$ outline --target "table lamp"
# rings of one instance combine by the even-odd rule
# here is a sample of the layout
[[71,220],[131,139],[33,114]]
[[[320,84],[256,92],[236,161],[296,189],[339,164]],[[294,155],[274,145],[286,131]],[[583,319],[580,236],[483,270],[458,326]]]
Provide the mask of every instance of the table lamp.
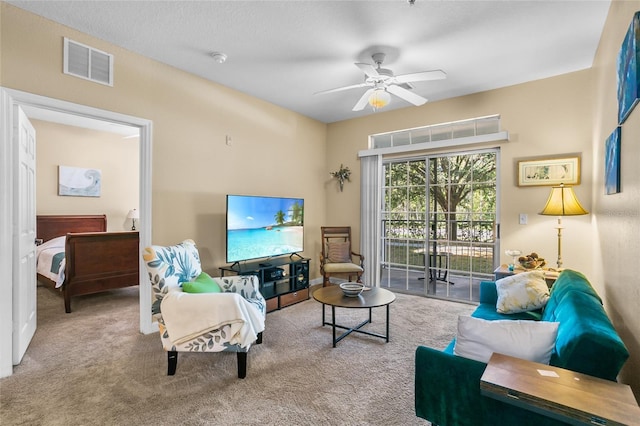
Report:
[[558,232],[558,251],[557,266],[558,270],[562,270],[561,243],[562,237],[561,230],[563,230],[561,220],[562,216],[584,215],[590,213],[582,207],[575,194],[572,187],[562,184],[559,186],[553,186],[551,192],[544,208],[539,214],[544,215],[558,216],[558,224],[557,228]]
[[135,224],[136,226],[135,220],[138,219],[139,219],[139,211],[138,213],[137,209],[133,209],[131,210],[130,210],[127,216],[128,219],[132,219],[132,226],[131,230],[134,231],[136,230]]

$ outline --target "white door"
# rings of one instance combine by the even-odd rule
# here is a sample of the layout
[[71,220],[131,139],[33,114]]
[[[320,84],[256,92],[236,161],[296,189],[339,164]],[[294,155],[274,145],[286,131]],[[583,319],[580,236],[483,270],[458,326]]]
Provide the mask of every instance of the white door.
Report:
[[15,171],[14,179],[16,179],[18,189],[14,195],[14,242],[15,246],[13,268],[14,272],[13,311],[13,365],[19,364],[36,330],[37,311],[36,294],[36,268],[35,245],[36,232],[35,195],[35,169],[36,137],[34,128],[20,107],[15,106],[14,113],[14,136],[18,139],[13,145],[18,147],[16,153],[18,166]]

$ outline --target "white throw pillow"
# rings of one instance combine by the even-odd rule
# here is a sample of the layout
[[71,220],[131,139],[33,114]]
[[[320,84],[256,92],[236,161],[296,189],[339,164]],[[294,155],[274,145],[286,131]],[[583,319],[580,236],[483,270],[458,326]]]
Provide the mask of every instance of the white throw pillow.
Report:
[[524,312],[541,308],[545,306],[550,296],[549,289],[547,285],[542,271],[530,271],[509,276],[496,281],[496,286],[498,298],[496,305],[496,311],[500,313],[513,313]]
[[458,316],[458,332],[454,349],[454,354],[464,357],[487,363],[494,352],[503,354],[544,364],[548,364],[555,345],[559,323],[555,322],[519,320],[498,320],[490,321],[479,318],[464,316]]

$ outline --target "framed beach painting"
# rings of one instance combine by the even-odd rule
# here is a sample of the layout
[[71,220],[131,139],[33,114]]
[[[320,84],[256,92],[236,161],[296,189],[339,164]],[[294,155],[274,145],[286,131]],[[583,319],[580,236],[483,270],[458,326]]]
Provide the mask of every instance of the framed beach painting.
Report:
[[620,192],[620,159],[621,137],[621,128],[619,125],[607,139],[605,143],[605,193],[608,195],[615,194]]
[[62,166],[59,166],[58,195],[63,196],[99,197],[101,194],[101,170],[97,169]]
[[622,44],[617,61],[617,87],[618,109],[618,123],[623,124],[637,103],[640,97],[640,76],[638,70],[638,59],[640,52],[640,12],[636,12],[632,20]]
[[578,185],[580,182],[580,158],[577,156],[573,157],[542,159],[518,161],[518,186],[549,186],[562,184],[573,185]]

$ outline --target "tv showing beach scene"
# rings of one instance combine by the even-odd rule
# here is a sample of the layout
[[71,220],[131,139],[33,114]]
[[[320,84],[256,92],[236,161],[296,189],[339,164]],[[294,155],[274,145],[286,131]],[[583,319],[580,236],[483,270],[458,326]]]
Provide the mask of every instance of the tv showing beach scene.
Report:
[[303,251],[304,241],[304,229],[303,225],[304,209],[304,200],[300,198],[293,198],[235,195],[227,195],[226,226],[226,238],[227,242],[226,261],[230,263],[253,259],[274,257]]

